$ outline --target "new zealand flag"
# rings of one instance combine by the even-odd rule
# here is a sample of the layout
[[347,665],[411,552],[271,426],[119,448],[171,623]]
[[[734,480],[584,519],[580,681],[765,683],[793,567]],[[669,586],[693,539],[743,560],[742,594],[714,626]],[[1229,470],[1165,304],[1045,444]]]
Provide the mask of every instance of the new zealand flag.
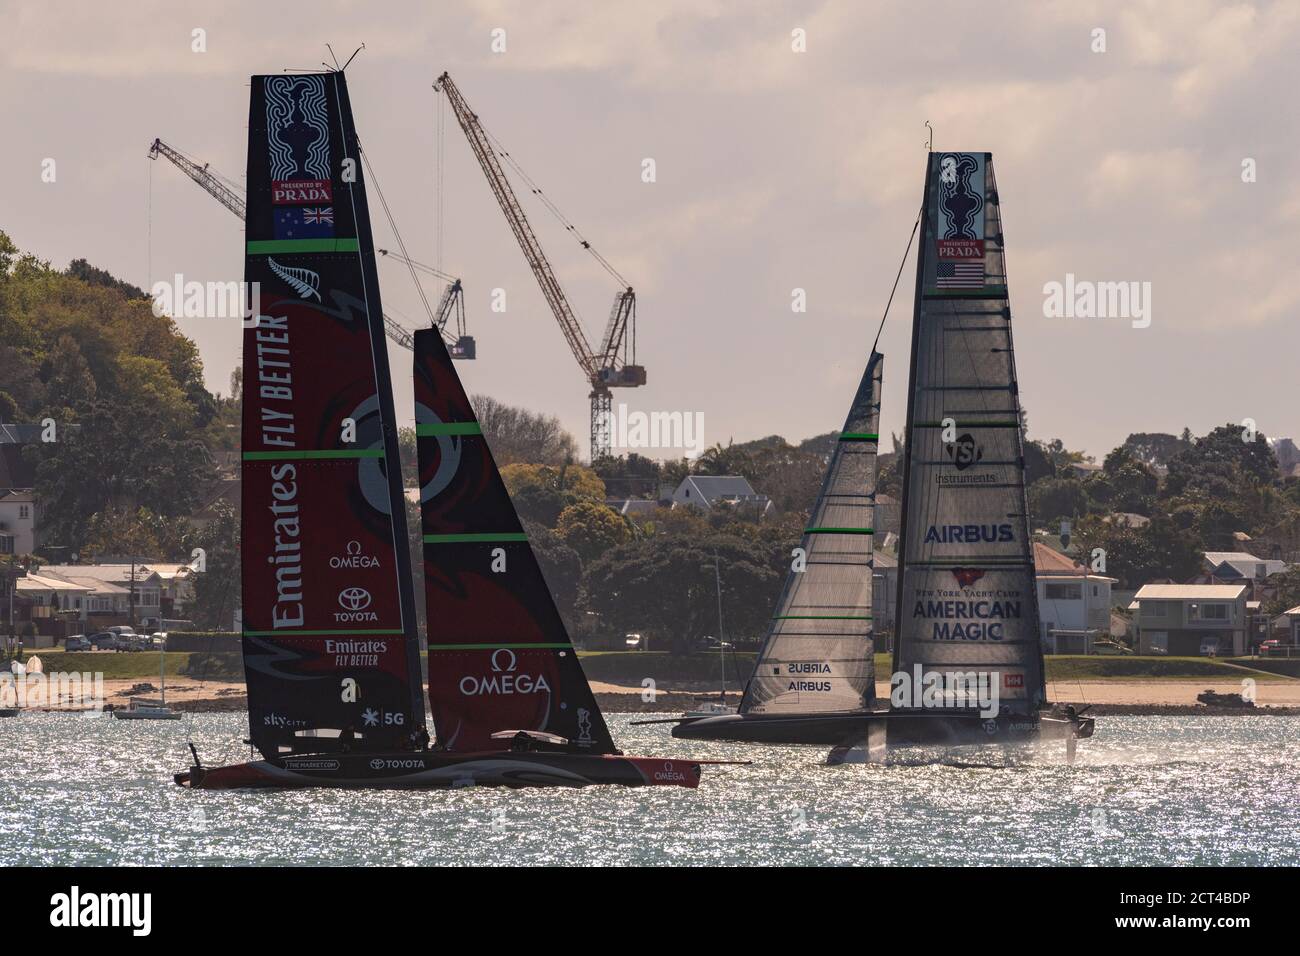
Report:
[[275,239],[299,239],[330,238],[334,237],[334,207],[285,207],[276,207],[274,215]]

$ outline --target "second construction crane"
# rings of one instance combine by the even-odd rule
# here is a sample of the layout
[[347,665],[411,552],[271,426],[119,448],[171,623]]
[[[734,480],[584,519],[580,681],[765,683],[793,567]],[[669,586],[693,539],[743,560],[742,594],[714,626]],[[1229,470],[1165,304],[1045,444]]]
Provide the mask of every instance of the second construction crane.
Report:
[[636,362],[636,300],[634,289],[583,239],[582,246],[591,251],[622,287],[616,294],[599,350],[592,348],[501,166],[494,144],[448,74],[444,72],[435,83],[434,89],[445,94],[458,122],[565,337],[591,389],[590,452],[593,461],[612,453],[612,388],[646,385],[646,369]]
[[[442,332],[451,356],[455,359],[474,359],[476,355],[475,339],[466,334],[466,327],[462,286],[459,279],[400,255],[378,250],[413,269],[431,274],[447,284],[432,320],[435,327]],[[149,158],[156,160],[161,154],[242,221],[246,220],[246,204],[235,183],[211,170],[208,163],[200,164],[173,147],[156,138],[150,146]],[[385,313],[383,317],[387,338],[411,351],[415,345],[411,332]],[[453,337],[445,329],[454,317],[456,333]]]

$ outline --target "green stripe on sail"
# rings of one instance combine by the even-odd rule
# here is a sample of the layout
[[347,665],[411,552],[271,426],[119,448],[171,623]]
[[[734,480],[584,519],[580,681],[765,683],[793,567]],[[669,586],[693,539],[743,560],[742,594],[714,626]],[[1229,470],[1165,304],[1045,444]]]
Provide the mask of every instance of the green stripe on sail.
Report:
[[321,239],[257,240],[246,242],[246,251],[248,255],[337,252],[357,252],[359,248],[358,240],[354,238],[325,238]]
[[527,542],[527,535],[522,532],[489,532],[487,533],[470,533],[432,534],[423,536],[423,542],[427,544],[454,543],[500,543]]
[[318,460],[341,459],[384,458],[384,449],[376,448],[360,449],[287,450],[279,451],[255,451],[243,452],[242,457],[245,461],[285,460]]
[[259,631],[247,630],[242,632],[244,636],[255,637],[287,637],[310,636],[361,635],[401,635],[405,632],[401,629],[341,629],[319,630],[286,630]]
[[878,441],[880,435],[872,433],[846,433],[839,435],[839,441],[856,441],[871,442]]
[[475,643],[473,644],[433,644],[428,646],[428,651],[455,650],[485,650],[508,649],[528,649],[532,648],[545,649],[572,649],[573,645],[569,643]]
[[874,529],[870,528],[825,527],[810,527],[805,529],[804,534],[839,534],[862,535],[874,535]]
[[482,435],[481,427],[478,422],[448,422],[444,423],[416,424],[416,437],[424,437],[444,435]]

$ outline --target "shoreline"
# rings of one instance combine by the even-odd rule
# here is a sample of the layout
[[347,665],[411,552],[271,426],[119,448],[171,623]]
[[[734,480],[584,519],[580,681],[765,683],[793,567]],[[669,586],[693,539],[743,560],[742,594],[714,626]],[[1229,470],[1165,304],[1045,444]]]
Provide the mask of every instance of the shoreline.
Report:
[[[1087,708],[1092,716],[1300,716],[1300,681],[1260,682],[1256,687],[1256,707],[1207,706],[1196,701],[1196,695],[1209,688],[1219,693],[1240,693],[1240,682],[1208,681],[1187,678],[1159,680],[1062,681],[1048,683],[1048,700]],[[717,690],[699,686],[657,691],[652,700],[643,699],[643,688],[591,681],[599,707],[607,713],[625,713],[677,715],[718,698]],[[180,679],[167,681],[167,706],[181,713],[230,712],[248,710],[244,683]],[[115,679],[104,681],[105,709],[126,708],[130,696],[157,698],[157,689],[149,682]],[[23,709],[35,712],[60,712],[85,709],[60,706],[55,702]],[[882,701],[888,700],[889,684],[879,683],[876,696]],[[739,704],[740,694],[732,690],[726,697],[727,704]]]

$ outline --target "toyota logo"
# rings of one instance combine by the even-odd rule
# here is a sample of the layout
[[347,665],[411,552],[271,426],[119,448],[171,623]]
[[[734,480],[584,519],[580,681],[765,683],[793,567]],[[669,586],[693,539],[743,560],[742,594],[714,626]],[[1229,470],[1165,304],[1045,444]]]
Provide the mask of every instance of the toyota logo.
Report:
[[345,589],[338,594],[338,604],[346,610],[359,611],[366,609],[371,603],[371,595],[367,590],[356,587],[351,587]]
[[376,770],[384,769],[385,761],[379,758],[376,758],[371,760],[369,765],[371,769]]
[[[491,667],[494,672],[514,672],[517,665],[517,659],[515,654],[510,648],[499,648],[493,654],[491,660]],[[505,655],[504,660],[508,662],[504,667],[501,664],[501,655]]]

